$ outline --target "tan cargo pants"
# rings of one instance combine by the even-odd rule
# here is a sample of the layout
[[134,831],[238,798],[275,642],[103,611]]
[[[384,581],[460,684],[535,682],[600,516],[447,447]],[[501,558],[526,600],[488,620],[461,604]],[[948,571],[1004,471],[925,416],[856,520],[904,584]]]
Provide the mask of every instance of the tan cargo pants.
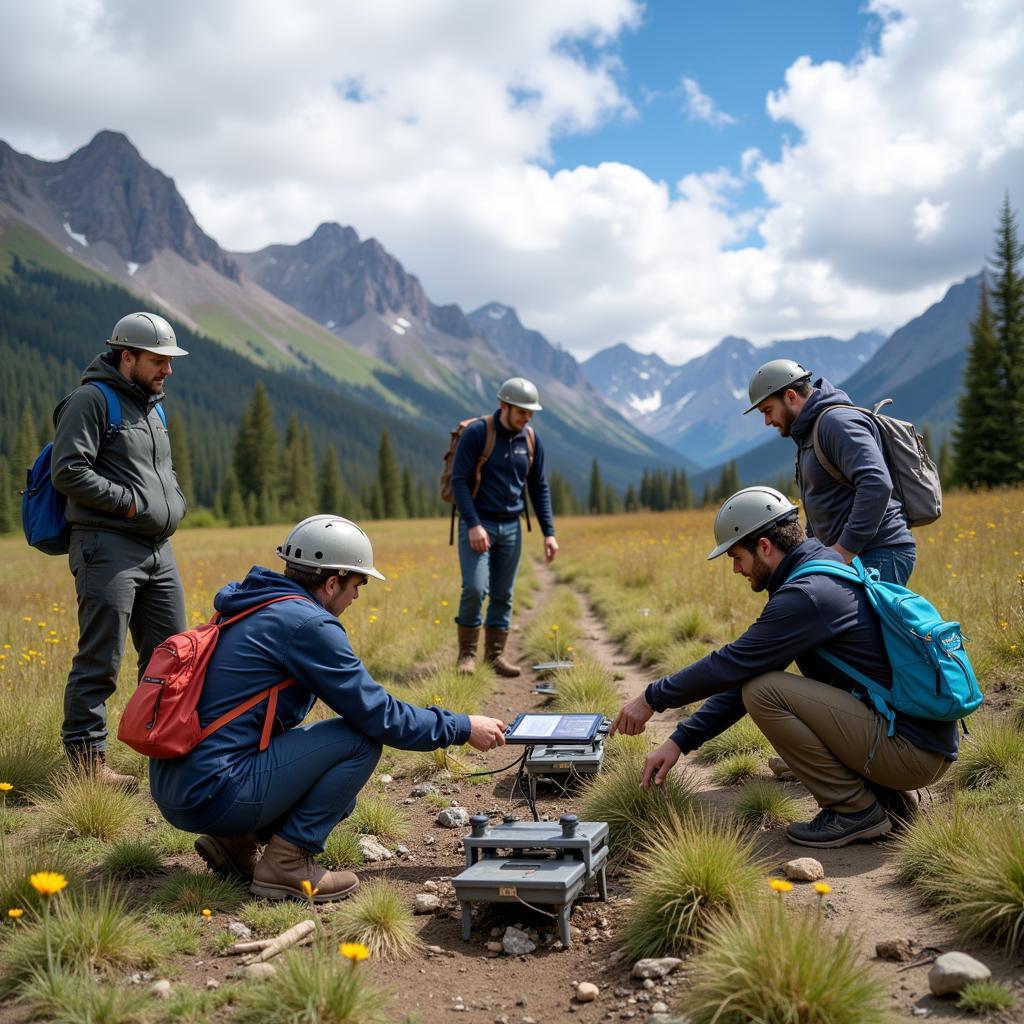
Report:
[[845,814],[866,810],[876,799],[864,785],[864,778],[894,790],[915,790],[939,780],[951,764],[941,754],[920,749],[899,735],[887,736],[887,722],[871,707],[839,688],[789,672],[773,672],[758,676],[743,685],[742,696],[746,710],[798,778],[821,805]]

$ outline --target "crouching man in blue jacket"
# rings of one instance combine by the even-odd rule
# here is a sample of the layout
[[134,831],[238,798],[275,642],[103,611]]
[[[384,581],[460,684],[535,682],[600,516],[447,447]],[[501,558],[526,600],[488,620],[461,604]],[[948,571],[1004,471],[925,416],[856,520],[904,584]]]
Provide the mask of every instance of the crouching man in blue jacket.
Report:
[[[295,526],[277,553],[285,562],[284,574],[254,566],[243,581],[226,585],[213,604],[225,619],[262,606],[223,631],[208,665],[198,711],[203,728],[264,690],[286,680],[295,680],[277,693],[276,715],[265,699],[216,730],[183,758],[150,761],[151,794],[166,818],[178,828],[201,833],[195,849],[214,871],[251,881],[252,893],[274,899],[304,896],[303,882],[310,883],[317,903],[345,898],[359,885],[353,872],[327,870],[315,860],[332,829],[353,811],[357,795],[377,766],[383,743],[401,749],[426,751],[466,742],[482,752],[504,744],[504,724],[496,719],[461,714],[437,707],[422,708],[393,698],[372,678],[353,651],[338,617],[355,599],[368,578],[385,579],[375,567],[369,537],[355,524],[336,515],[317,515]],[[301,724],[319,698],[337,717]]]
[[[763,486],[739,491],[722,505],[715,522],[716,546],[707,558],[728,554],[753,591],[769,593],[763,613],[738,639],[675,673],[650,684],[642,695],[623,705],[609,733],[639,734],[652,714],[707,698],[699,710],[680,723],[670,739],[646,757],[640,785],[661,784],[682,754],[692,751],[749,713],[792,771],[814,796],[822,810],[812,821],[790,825],[786,835],[798,845],[827,848],[884,835],[893,827],[889,815],[905,817],[916,803],[908,792],[938,781],[958,754],[957,723],[929,721],[896,713],[894,736],[887,736],[888,723],[863,696],[860,686],[816,652],[819,647],[888,688],[893,682],[879,622],[861,585],[822,574],[809,574],[789,582],[789,576],[800,564],[813,559],[842,560],[837,552],[805,534],[794,505],[783,494]],[[802,675],[783,671],[795,660]]]

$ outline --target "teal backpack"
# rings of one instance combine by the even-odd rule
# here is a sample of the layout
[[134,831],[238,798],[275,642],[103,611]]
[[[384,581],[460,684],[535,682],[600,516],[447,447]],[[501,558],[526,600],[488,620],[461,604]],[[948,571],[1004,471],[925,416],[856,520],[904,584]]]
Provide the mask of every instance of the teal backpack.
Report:
[[959,622],[945,621],[925,598],[900,585],[879,580],[877,570],[865,568],[857,557],[852,565],[826,560],[814,560],[803,563],[789,576],[787,582],[812,574],[823,574],[863,585],[872,608],[879,615],[886,652],[892,669],[892,688],[888,689],[822,648],[815,648],[816,653],[866,689],[876,710],[888,720],[888,736],[894,733],[895,712],[931,721],[955,721],[965,719],[983,703],[983,697],[966,651]]

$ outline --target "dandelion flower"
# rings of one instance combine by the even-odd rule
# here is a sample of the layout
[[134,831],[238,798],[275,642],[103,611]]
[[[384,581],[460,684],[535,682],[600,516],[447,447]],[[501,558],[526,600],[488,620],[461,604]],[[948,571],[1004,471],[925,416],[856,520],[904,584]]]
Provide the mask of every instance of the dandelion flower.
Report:
[[827,895],[832,892],[832,888],[828,883],[822,882],[816,882],[814,885],[814,891],[820,895]]
[[778,893],[785,893],[790,891],[794,888],[792,882],[780,879],[769,879],[769,885],[772,890]]
[[202,917],[208,919],[212,917],[212,911],[208,908],[202,908],[201,913]]
[[559,625],[556,624],[551,626],[551,632],[556,633],[559,631]]
[[14,788],[12,783],[6,782],[0,782],[0,792],[9,792]]
[[340,943],[338,949],[340,956],[354,962],[366,960],[370,955],[370,949],[361,943]]
[[50,896],[58,893],[66,887],[68,883],[66,877],[61,873],[49,871],[41,871],[31,875],[29,881],[36,891],[45,896]]
[[308,899],[312,899],[320,891],[318,887],[313,887],[310,881],[306,879],[301,881],[301,887],[304,894]]
[[7,916],[11,919],[16,920],[22,917],[24,912],[23,908],[9,908],[7,912]]

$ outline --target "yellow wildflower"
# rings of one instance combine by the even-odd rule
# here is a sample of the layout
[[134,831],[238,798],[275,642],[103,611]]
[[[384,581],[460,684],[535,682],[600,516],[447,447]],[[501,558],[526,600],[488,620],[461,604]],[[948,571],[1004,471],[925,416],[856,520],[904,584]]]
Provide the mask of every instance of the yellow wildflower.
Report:
[[355,962],[366,960],[370,955],[370,950],[363,943],[341,943],[338,948],[338,952],[342,957]]
[[24,912],[22,908],[9,908],[7,912],[7,916],[11,919],[16,920],[22,917]]
[[832,888],[828,883],[822,882],[816,882],[814,885],[814,891],[820,895],[827,895],[832,892]]
[[0,792],[9,792],[14,788],[12,784],[8,782],[0,782]]
[[212,917],[212,911],[208,908],[203,908],[201,912],[202,917],[208,919]]
[[304,894],[308,899],[312,900],[315,895],[320,891],[318,887],[313,887],[310,881],[306,879],[301,881],[301,887]]
[[50,896],[58,893],[66,887],[68,883],[66,877],[61,873],[49,871],[41,871],[31,875],[29,881],[36,891],[45,896]]
[[778,893],[783,893],[791,891],[794,888],[792,882],[780,879],[769,879],[769,885],[772,890]]

